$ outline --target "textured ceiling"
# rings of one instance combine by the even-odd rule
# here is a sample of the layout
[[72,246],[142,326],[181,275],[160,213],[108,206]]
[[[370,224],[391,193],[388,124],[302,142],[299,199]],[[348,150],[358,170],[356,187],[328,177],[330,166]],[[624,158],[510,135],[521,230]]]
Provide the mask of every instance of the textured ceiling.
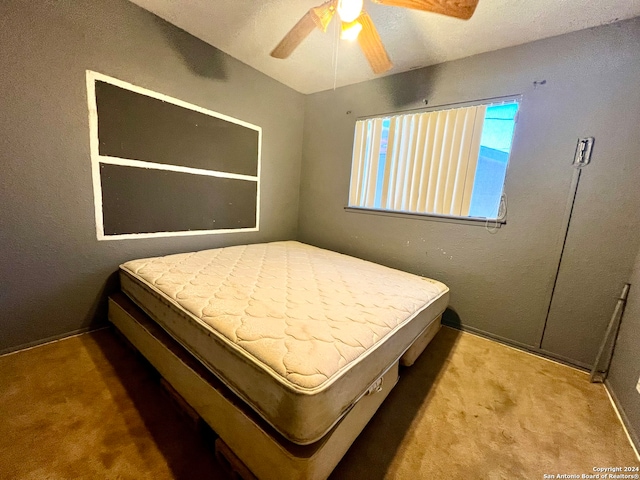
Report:
[[[256,69],[302,93],[311,93],[376,78],[356,43],[337,40],[334,20],[325,34],[316,29],[287,60],[272,59],[268,54],[286,33],[311,7],[321,4],[324,0],[132,0],[133,2]],[[586,28],[634,17],[640,15],[640,0],[481,0],[473,17],[468,22],[435,14],[373,4],[370,0],[365,0],[365,7],[377,27],[394,66],[386,75],[435,64]],[[337,69],[334,59],[337,51]]]

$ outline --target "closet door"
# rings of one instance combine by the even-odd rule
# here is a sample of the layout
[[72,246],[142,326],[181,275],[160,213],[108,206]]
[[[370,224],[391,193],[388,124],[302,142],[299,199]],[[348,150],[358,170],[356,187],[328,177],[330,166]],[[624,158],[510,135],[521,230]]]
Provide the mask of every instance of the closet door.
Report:
[[637,133],[640,122],[640,110],[625,107],[625,103],[640,105],[640,97],[633,79],[622,79],[619,85],[607,87],[617,92],[616,98],[607,97],[609,113],[615,112],[616,122],[596,122],[600,115],[595,111],[583,133],[595,136],[591,163],[581,171],[562,255],[541,344],[542,349],[576,364],[589,367],[593,364],[618,298],[625,283],[629,280],[635,256],[640,248],[640,137]]

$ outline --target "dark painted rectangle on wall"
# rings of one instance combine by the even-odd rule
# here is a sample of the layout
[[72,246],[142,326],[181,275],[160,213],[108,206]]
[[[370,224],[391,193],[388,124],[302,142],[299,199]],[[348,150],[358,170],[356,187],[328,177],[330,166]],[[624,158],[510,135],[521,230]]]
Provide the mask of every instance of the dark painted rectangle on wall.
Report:
[[106,156],[239,174],[256,176],[258,171],[259,132],[251,128],[116,86],[109,83],[97,80],[95,86],[98,122],[99,154]]
[[139,233],[170,232],[251,228],[256,227],[257,213],[257,182],[253,181],[191,174],[189,173],[106,164],[100,163],[102,195],[104,235],[117,235]]

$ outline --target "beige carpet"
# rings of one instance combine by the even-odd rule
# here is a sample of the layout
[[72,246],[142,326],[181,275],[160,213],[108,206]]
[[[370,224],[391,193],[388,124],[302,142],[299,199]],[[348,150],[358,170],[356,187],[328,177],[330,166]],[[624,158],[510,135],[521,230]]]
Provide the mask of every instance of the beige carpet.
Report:
[[[401,381],[334,472],[334,479],[463,479],[541,478],[545,475],[593,473],[593,467],[639,465],[602,385],[590,385],[586,374],[465,333],[443,328],[413,368],[401,370]],[[194,431],[163,393],[152,370],[120,343],[108,329],[5,356],[0,358],[0,479],[172,479],[225,478],[210,449],[211,439]]]

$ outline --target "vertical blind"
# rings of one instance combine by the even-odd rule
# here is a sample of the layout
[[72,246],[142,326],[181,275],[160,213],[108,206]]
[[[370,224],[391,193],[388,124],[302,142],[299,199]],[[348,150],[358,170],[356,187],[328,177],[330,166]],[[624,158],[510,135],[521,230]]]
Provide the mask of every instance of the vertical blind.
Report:
[[422,113],[409,114],[360,120],[356,122],[349,202],[349,206],[419,213],[432,213],[445,215],[468,216],[473,188],[486,109],[486,104],[468,107]]

